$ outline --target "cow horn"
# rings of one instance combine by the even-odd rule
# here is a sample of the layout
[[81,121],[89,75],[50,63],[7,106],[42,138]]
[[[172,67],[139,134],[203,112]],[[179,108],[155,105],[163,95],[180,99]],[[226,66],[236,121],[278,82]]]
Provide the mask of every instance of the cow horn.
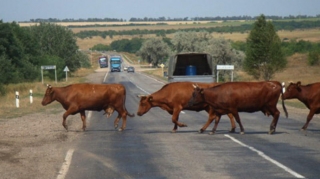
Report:
[[198,87],[194,84],[192,84],[194,88]]
[[46,85],[48,86],[46,87],[51,88],[51,85],[49,84]]
[[137,95],[137,97],[141,98],[142,97],[146,97],[146,95],[142,95],[141,94]]

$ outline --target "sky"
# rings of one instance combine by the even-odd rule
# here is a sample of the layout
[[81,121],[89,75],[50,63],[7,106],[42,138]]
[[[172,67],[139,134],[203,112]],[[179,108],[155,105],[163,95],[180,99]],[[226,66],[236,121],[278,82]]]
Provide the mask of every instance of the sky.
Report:
[[52,18],[61,19],[67,19],[110,18],[123,19],[128,21],[131,17],[138,18],[142,18],[146,17],[151,18],[167,17],[174,18],[183,18],[187,17],[191,18],[198,17],[214,17],[241,16],[245,15],[254,17],[263,14],[267,16],[272,15],[280,16],[301,15],[315,16],[320,14],[320,0],[0,0],[0,18],[3,22],[22,21],[27,21],[38,18],[45,19]]

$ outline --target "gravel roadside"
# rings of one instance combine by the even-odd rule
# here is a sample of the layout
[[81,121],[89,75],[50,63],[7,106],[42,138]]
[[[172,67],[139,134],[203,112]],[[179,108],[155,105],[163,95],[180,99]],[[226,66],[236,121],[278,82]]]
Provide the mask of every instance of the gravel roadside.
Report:
[[[0,132],[1,136],[0,141],[0,178],[5,179],[45,179],[56,178],[63,163],[65,158],[66,152],[76,144],[77,138],[83,134],[81,129],[82,123],[79,114],[69,116],[67,120],[69,128],[69,133],[62,126],[62,116],[65,111],[62,107],[55,109],[50,109],[50,105],[43,107],[45,112],[32,114],[6,120],[0,120]],[[96,72],[87,76],[87,81],[91,83],[101,83],[106,71],[98,69]]]

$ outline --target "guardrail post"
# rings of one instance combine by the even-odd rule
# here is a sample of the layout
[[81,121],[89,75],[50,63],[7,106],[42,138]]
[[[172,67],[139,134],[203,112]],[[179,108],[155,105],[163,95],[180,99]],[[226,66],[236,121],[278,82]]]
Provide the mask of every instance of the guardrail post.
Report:
[[282,82],[282,90],[284,94],[285,92],[285,82]]
[[33,102],[33,92],[30,88],[30,94],[29,92],[30,96],[30,104],[34,103]]
[[19,108],[19,92],[17,91],[15,92],[16,100],[16,107]]

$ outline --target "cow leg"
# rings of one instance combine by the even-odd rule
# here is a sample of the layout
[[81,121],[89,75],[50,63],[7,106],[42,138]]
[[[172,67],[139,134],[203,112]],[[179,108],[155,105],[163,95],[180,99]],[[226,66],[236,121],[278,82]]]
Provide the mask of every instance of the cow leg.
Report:
[[213,128],[211,132],[208,134],[212,135],[215,134],[217,127],[221,118],[221,115],[217,115],[215,119],[215,123]]
[[[270,134],[276,133],[275,132],[277,124],[280,114],[279,110],[277,109],[273,110],[275,111],[271,111],[271,115],[273,116],[273,119],[270,125],[269,135]],[[270,112],[266,112],[267,114]]]
[[312,119],[315,113],[315,110],[312,109],[311,108],[307,117],[306,123],[304,125],[301,129],[303,131],[305,131],[307,128],[309,123]]
[[69,114],[67,110],[63,115],[63,119],[62,124],[64,128],[68,131],[68,127],[66,123],[66,120],[70,113]]
[[206,123],[199,131],[199,133],[203,133],[212,122],[213,122],[214,118],[216,118],[216,115],[213,114],[212,116],[210,113],[208,119]]
[[122,116],[122,126],[119,130],[119,131],[123,131],[126,127],[126,120],[127,114],[125,111],[120,114],[122,114],[121,118]]
[[244,129],[241,122],[238,112],[234,112],[232,113],[233,115],[240,127],[240,132],[241,130],[240,134],[244,134]]
[[79,109],[76,107],[69,107],[69,108],[63,115],[63,120],[62,124],[64,128],[68,131],[68,125],[67,127],[66,121],[67,117],[71,114],[73,114]]
[[234,117],[230,112],[229,114],[227,114],[230,120],[231,125],[231,129],[228,131],[231,133],[235,133],[235,129],[236,127]]
[[82,122],[83,123],[82,130],[85,131],[86,127],[86,116],[85,111],[80,111],[80,114]]
[[118,128],[118,124],[120,120],[121,117],[119,113],[118,115],[114,122],[114,128],[117,129]]
[[183,123],[179,123],[178,121],[179,119],[179,115],[182,109],[183,108],[178,108],[180,109],[174,109],[172,117],[172,122],[175,124],[173,129],[172,132],[173,133],[175,133],[177,129],[178,125],[180,127],[187,127],[187,125]]
[[212,122],[216,116],[212,109],[210,108],[205,110],[208,112],[208,119],[206,123],[199,131],[199,133],[203,133]]

